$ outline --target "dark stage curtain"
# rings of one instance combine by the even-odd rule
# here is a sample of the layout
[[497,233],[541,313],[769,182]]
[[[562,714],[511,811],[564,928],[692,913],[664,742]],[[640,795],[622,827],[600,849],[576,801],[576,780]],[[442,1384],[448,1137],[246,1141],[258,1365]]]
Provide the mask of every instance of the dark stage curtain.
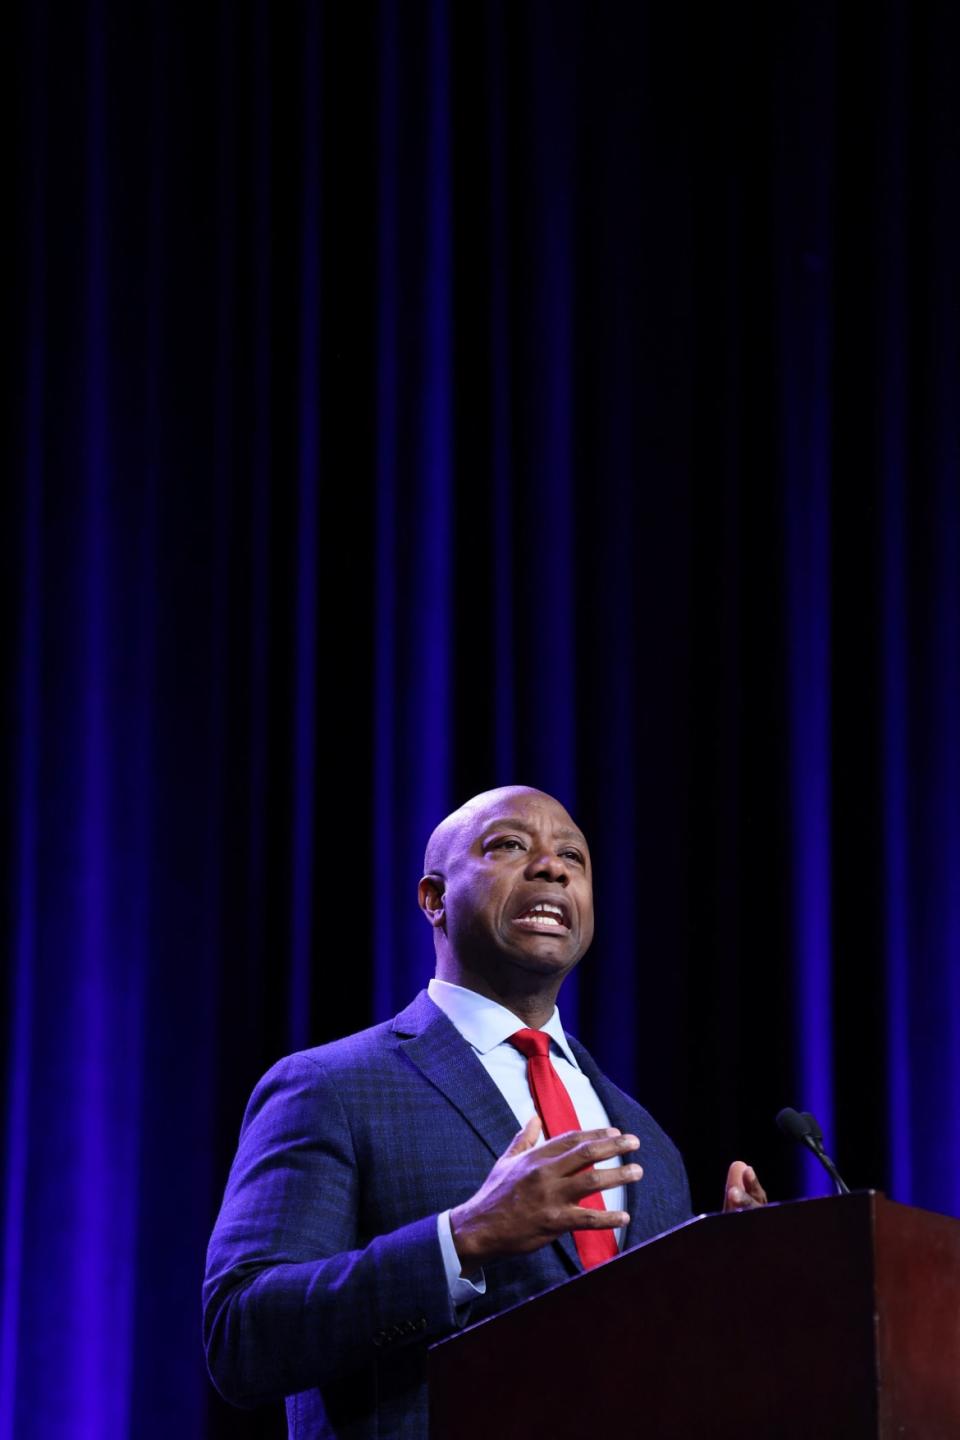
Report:
[[825,1189],[773,1130],[782,1104],[813,1108],[850,1184],[960,1215],[960,175],[959,11],[948,3],[736,6],[587,3],[72,4],[29,0],[7,18],[7,241],[4,604],[3,1158],[0,1437],[268,1435],[279,1419],[228,1412],[205,1379],[198,1329],[202,1259],[249,1088],[277,1055],[389,1016],[428,978],[433,951],[414,899],[423,845],[435,820],[476,789],[523,780],[563,798],[593,841],[599,934],[562,1013],[611,1073],[643,1100],[684,1149],[699,1208],[716,1208],[728,1160],[750,1158],[778,1198]]

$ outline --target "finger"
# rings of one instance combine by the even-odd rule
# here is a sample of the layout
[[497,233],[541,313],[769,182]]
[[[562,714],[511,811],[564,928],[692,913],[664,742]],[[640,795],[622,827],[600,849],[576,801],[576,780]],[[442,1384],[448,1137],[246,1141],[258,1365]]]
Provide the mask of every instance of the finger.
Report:
[[744,1192],[743,1183],[743,1174],[746,1168],[745,1162],[735,1161],[729,1167],[726,1179],[723,1210],[727,1211],[740,1209],[742,1205]]
[[588,1229],[592,1230],[622,1228],[629,1224],[630,1218],[628,1212],[615,1210],[597,1209],[580,1205],[573,1205],[566,1214],[566,1230],[571,1231]]
[[565,1193],[579,1201],[585,1196],[622,1185],[636,1183],[643,1178],[643,1168],[638,1164],[629,1164],[617,1167],[584,1170],[569,1178],[565,1185]]
[[764,1206],[768,1204],[768,1197],[755,1172],[750,1166],[744,1172],[743,1181],[746,1191],[755,1206]]
[[[573,1143],[558,1150],[555,1157],[556,1166],[560,1174],[572,1174],[605,1160],[628,1155],[639,1148],[640,1141],[635,1135],[616,1132],[584,1132],[579,1135],[572,1131],[570,1136],[564,1137]],[[545,1158],[553,1159],[552,1155]]]
[[542,1129],[542,1122],[538,1114],[534,1113],[521,1130],[514,1138],[504,1153],[505,1156],[514,1156],[535,1147]]
[[[745,1162],[735,1161],[729,1166],[725,1190],[723,1211],[731,1211],[755,1208],[766,1203],[766,1196],[756,1179],[755,1173]],[[754,1188],[751,1191],[751,1180]]]
[[543,1157],[550,1158],[565,1154],[578,1145],[596,1140],[610,1140],[619,1137],[622,1133],[617,1129],[612,1127],[587,1131],[572,1130],[550,1137],[542,1146],[540,1152]]

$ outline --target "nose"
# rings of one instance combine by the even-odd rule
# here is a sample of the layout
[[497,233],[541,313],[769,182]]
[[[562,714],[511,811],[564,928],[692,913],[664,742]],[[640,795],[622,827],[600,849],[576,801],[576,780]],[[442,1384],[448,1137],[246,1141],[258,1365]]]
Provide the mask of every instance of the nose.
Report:
[[564,858],[550,851],[541,851],[533,850],[530,855],[526,869],[527,879],[545,879],[566,886],[569,882],[569,871]]

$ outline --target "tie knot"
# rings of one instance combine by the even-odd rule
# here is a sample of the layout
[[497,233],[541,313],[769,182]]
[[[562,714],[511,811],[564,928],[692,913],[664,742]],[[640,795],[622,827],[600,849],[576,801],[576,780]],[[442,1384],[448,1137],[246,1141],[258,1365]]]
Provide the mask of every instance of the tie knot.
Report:
[[545,1031],[526,1028],[516,1032],[509,1037],[509,1042],[529,1059],[548,1056],[550,1046],[550,1037]]

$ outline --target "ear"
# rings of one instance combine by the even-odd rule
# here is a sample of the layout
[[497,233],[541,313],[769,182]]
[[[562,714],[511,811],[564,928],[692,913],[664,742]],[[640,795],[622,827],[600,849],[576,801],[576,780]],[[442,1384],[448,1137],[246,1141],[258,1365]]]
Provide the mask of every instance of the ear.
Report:
[[418,886],[418,902],[428,921],[435,928],[442,928],[445,924],[444,887],[445,883],[443,877],[435,873],[429,873],[421,879]]

